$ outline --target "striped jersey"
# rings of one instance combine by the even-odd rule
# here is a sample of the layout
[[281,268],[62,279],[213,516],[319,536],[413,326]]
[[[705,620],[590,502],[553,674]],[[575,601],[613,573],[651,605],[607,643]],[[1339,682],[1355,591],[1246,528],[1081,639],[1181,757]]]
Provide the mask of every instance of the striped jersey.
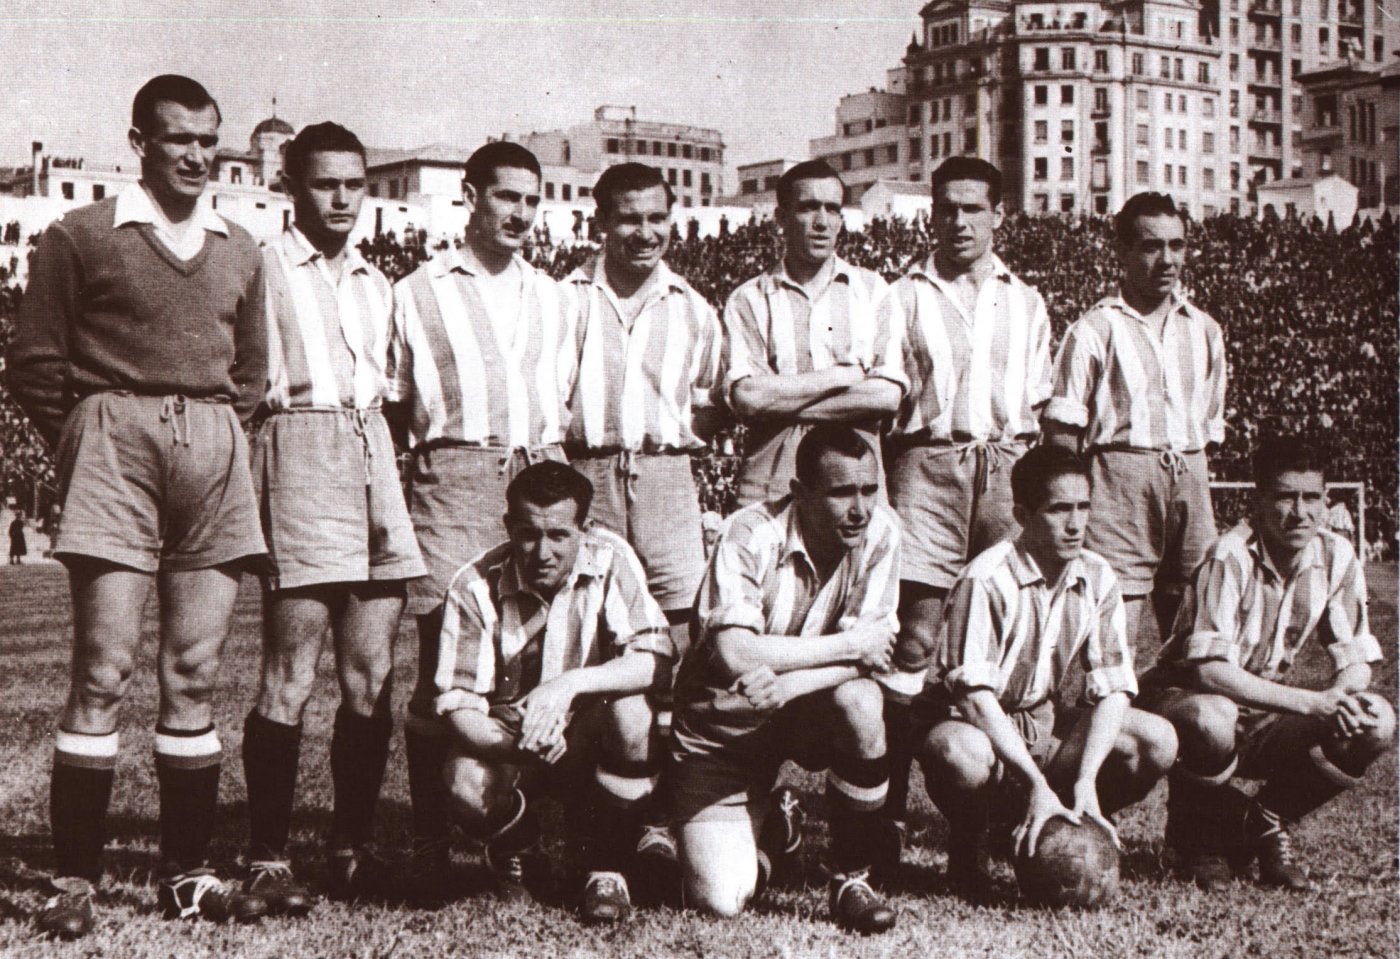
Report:
[[1300,554],[1294,572],[1277,571],[1260,537],[1244,524],[1225,533],[1209,548],[1182,600],[1170,641],[1163,648],[1158,661],[1166,666],[1222,659],[1270,681],[1280,681],[1307,642],[1314,634],[1329,652],[1338,671],[1352,664],[1381,661],[1382,650],[1369,628],[1366,587],[1362,567],[1348,539],[1322,529]]
[[1223,335],[1218,324],[1174,290],[1160,338],[1148,320],[1129,306],[1120,294],[1100,300],[1068,329],[1056,361],[1053,393],[1044,415],[1046,419],[1083,429],[1085,446],[1121,445],[1133,448],[1193,452],[1224,440],[1224,403],[1227,374]]
[[366,408],[378,406],[389,394],[386,370],[393,301],[390,283],[352,247],[346,248],[339,277],[296,225],[291,226],[263,250],[267,313],[268,385],[263,400],[264,413],[296,408]]
[[783,262],[737,287],[727,301],[723,317],[725,350],[724,393],[728,400],[735,384],[744,378],[758,374],[790,375],[824,370],[837,365],[855,365],[907,388],[898,343],[892,343],[888,314],[879,315],[878,306],[890,287],[879,274],[835,257],[822,270],[830,270],[828,284],[813,300],[802,285],[789,277]]
[[1084,700],[1092,704],[1117,691],[1135,695],[1138,690],[1130,647],[1125,636],[1125,612],[1117,578],[1105,559],[1086,549],[1067,564],[1058,582],[1051,585],[1019,540],[1004,540],[975,557],[955,582],[948,599],[935,660],[938,680],[955,696],[979,689],[991,690],[1007,713],[1034,709],[1056,693],[1076,656],[1081,660],[1085,676]]
[[708,302],[664,262],[659,264],[640,313],[630,322],[607,281],[601,255],[573,272],[564,282],[579,314],[579,374],[570,405],[569,447],[595,452],[639,451],[656,452],[692,450],[704,445],[691,426],[693,408],[712,406],[718,382],[722,340],[718,317]]
[[447,590],[435,682],[438,694],[435,706],[438,715],[467,707],[486,711],[490,705],[514,701],[542,683],[572,669],[597,665],[633,649],[672,658],[667,619],[648,591],[641,563],[626,541],[596,524],[584,532],[572,571],[552,600],[544,600],[520,584],[509,541],[492,548],[458,571]]
[[413,445],[437,441],[525,450],[561,442],[568,423],[567,401],[577,372],[575,316],[568,297],[555,281],[517,255],[514,262],[522,279],[519,295],[498,303],[483,283],[486,272],[469,248],[447,250],[399,282],[395,289],[395,319],[390,358],[392,399],[411,402],[410,440]]
[[892,338],[902,344],[902,363],[910,388],[895,420],[893,432],[929,440],[955,442],[994,441],[1033,436],[1039,432],[1039,410],[1050,394],[1050,324],[1044,301],[1039,292],[1012,274],[1002,261],[994,255],[992,275],[981,285],[973,311],[969,314],[951,285],[938,275],[932,257],[894,284],[884,302],[882,324],[890,326]]

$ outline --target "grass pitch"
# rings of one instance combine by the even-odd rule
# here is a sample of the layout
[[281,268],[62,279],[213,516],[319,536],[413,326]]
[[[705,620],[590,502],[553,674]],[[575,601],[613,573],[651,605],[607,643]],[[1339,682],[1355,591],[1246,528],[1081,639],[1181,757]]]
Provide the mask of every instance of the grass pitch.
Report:
[[[113,797],[106,882],[96,932],[79,943],[63,945],[36,940],[29,914],[43,901],[42,875],[49,866],[47,800],[53,721],[66,691],[71,619],[63,570],[50,564],[0,570],[0,956],[221,957],[611,956],[882,956],[1304,957],[1397,955],[1397,775],[1393,753],[1375,766],[1361,788],[1303,824],[1296,838],[1318,890],[1294,896],[1241,883],[1210,897],[1169,877],[1161,859],[1164,787],[1125,815],[1120,830],[1127,846],[1122,894],[1112,906],[1097,912],[1056,912],[1016,906],[974,907],[947,893],[943,884],[945,826],[918,785],[914,790],[912,833],[900,889],[893,896],[901,915],[894,932],[865,940],[842,934],[828,922],[820,861],[825,839],[818,780],[797,777],[810,812],[805,884],[774,890],[744,918],[724,923],[674,909],[643,911],[619,930],[582,927],[565,904],[570,888],[559,885],[558,904],[508,908],[478,893],[477,851],[458,853],[466,875],[464,899],[436,913],[397,906],[322,904],[305,920],[269,920],[251,928],[162,921],[153,911],[157,794],[150,752],[156,705],[153,632],[148,634],[124,714],[122,756]],[[223,864],[237,856],[247,827],[239,751],[242,722],[256,690],[259,604],[255,583],[246,580],[216,701],[226,760],[214,857]],[[331,787],[327,751],[336,698],[327,656],[317,693],[308,711],[292,851],[303,876],[319,876],[319,837],[328,825]],[[401,739],[397,737],[380,809],[379,846],[391,864],[401,865],[408,838],[408,798]],[[1396,567],[1370,569],[1372,626],[1391,659],[1379,669],[1375,686],[1394,701],[1396,689]],[[399,714],[412,679],[414,642],[405,626],[397,655]],[[1321,660],[1310,663],[1313,676],[1326,674]]]

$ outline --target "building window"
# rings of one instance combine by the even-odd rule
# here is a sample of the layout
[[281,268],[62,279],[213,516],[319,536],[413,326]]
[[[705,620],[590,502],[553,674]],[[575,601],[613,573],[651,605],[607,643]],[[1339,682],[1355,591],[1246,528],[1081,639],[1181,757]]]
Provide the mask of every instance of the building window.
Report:
[[1039,193],[1034,195],[1033,200],[1034,212],[1044,214],[1049,212],[1049,201],[1048,194]]
[[615,138],[607,138],[605,145],[606,152],[610,154],[617,154],[620,150],[619,140]]
[[398,179],[393,179],[389,181],[388,188],[388,199],[398,199]]
[[1103,194],[1097,194],[1094,198],[1094,209],[1096,214],[1105,216],[1108,212],[1108,197]]
[[1210,119],[1215,117],[1215,109],[1213,97],[1204,97],[1202,100],[1202,111],[1203,117]]
[[1076,70],[1076,50],[1072,47],[1062,48],[1061,55],[1061,62],[1062,70],[1067,71],[1072,71]]
[[1160,79],[1171,80],[1171,58],[1163,55],[1160,59]]
[[744,179],[740,185],[740,193],[746,195],[758,193],[758,183],[757,179]]
[[1048,121],[1044,120],[1037,120],[1034,124],[1034,142],[1038,144],[1043,144],[1048,142]]
[[379,182],[372,182],[368,184],[368,193],[371,198],[379,198]]
[[1187,166],[1178,166],[1178,185],[1183,187],[1187,185]]
[[1231,90],[1229,93],[1229,116],[1232,118],[1239,118],[1239,90]]
[[1146,147],[1150,145],[1150,132],[1148,124],[1138,124],[1136,127],[1136,145]]
[[691,187],[693,182],[692,171],[688,169],[684,169],[682,172],[682,186],[687,188]]
[[544,184],[545,190],[545,200],[555,200],[555,184],[552,182],[547,182]]
[[673,168],[668,168],[667,173],[667,178],[668,184],[674,187],[678,185],[677,169]]
[[871,167],[876,165],[876,154],[874,148],[868,148],[863,151],[864,166]]
[[561,185],[561,196],[563,201],[570,201],[572,198],[572,186],[566,183]]
[[99,201],[105,198],[105,185],[101,184],[94,184],[92,187],[92,199],[95,201]]
[[1107,88],[1099,87],[1094,88],[1094,112],[1105,113],[1109,111],[1109,92]]
[[887,162],[892,164],[898,162],[899,156],[898,144],[889,144],[887,147]]
[[693,159],[694,153],[692,144],[682,144],[681,149],[682,159]]
[[1140,110],[1149,110],[1149,91],[1145,89],[1138,89],[1136,92],[1136,107]]
[[1188,137],[1187,130],[1181,128],[1178,132],[1178,148],[1184,151],[1188,149]]
[[1074,142],[1074,122],[1071,118],[1062,120],[1061,135],[1061,141],[1068,144]]
[[1072,157],[1062,157],[1061,161],[1060,180],[1074,180],[1074,162]]
[[1136,166],[1136,182],[1140,185],[1148,185],[1150,177],[1148,161],[1137,161]]
[[1178,101],[1177,105],[1179,113],[1186,114],[1188,111],[1188,100],[1187,95],[1181,93],[1178,97]]
[[944,132],[942,140],[943,153],[946,157],[952,155],[952,132]]
[[968,115],[975,114],[977,107],[977,93],[971,92],[964,96],[964,113]]
[[1063,213],[1072,213],[1074,209],[1074,194],[1070,193],[1062,193],[1060,196],[1060,211]]
[[1324,27],[1318,29],[1318,37],[1319,55],[1324,58],[1329,57],[1330,37],[1328,28]]
[[1109,148],[1108,123],[1104,121],[1099,121],[1094,124],[1094,150],[1100,152],[1107,152]]
[[973,126],[965,127],[965,140],[964,153],[968,153],[975,154],[978,149],[978,132],[977,127]]
[[[1379,62],[1384,60],[1384,36],[1378,35],[1373,38],[1373,59]],[[1377,4],[1377,11],[1381,9],[1379,4]]]
[[678,144],[674,142],[667,143],[667,158],[676,158],[678,154]]
[[1208,167],[1203,169],[1203,185],[1206,190],[1211,191],[1215,190],[1215,172],[1213,168]]
[[1198,63],[1198,83],[1208,85],[1211,83],[1210,66],[1208,62],[1203,61]]
[[1163,97],[1164,109],[1168,113],[1173,112],[1173,97],[1170,92],[1166,92]]
[[1060,88],[1060,101],[1062,105],[1072,105],[1074,102],[1074,85],[1062,85]]
[[1295,47],[1301,47],[1302,41],[1302,26],[1298,23],[1290,24],[1290,46]]
[[841,163],[843,172],[849,172],[852,168],[852,154],[848,152],[841,155]]
[[1145,56],[1140,53],[1132,53],[1132,73],[1137,76],[1144,76],[1146,72],[1145,69]]
[[1034,104],[1042,106],[1048,104],[1048,87],[1044,85],[1036,85],[1033,89]]
[[1163,167],[1163,177],[1162,182],[1163,186],[1168,187],[1172,184],[1172,166],[1166,163]]
[[914,103],[909,106],[907,122],[907,125],[918,125],[922,119],[922,103]]
[[1105,73],[1109,71],[1109,65],[1108,52],[1105,50],[1096,50],[1094,56],[1094,71],[1100,73]]
[[1239,77],[1240,58],[1238,54],[1232,53],[1229,56],[1228,70],[1230,81],[1238,81]]
[[1174,62],[1174,79],[1178,81],[1184,81],[1185,75],[1185,62],[1183,58],[1176,58]]
[[701,147],[699,153],[699,159],[703,162],[709,162],[711,158],[711,152],[709,147]]
[[1036,47],[1033,52],[1033,69],[1037,71],[1048,71],[1050,68],[1050,49],[1047,47]]
[[1166,150],[1172,150],[1174,146],[1174,140],[1172,128],[1167,128],[1164,130],[1163,143],[1163,148]]
[[[652,154],[659,157],[664,155],[664,143],[661,141],[653,141],[652,146]],[[708,148],[702,149],[702,154],[708,153]],[[708,158],[702,155],[702,159],[708,159]]]
[[1213,132],[1204,132],[1202,138],[1202,152],[1207,155],[1214,154],[1215,141]]
[[686,208],[690,208],[694,205],[692,196],[686,195],[682,197],[682,206]]
[[1048,159],[1045,157],[1036,157],[1033,161],[1033,176],[1034,180],[1041,181],[1048,179]]
[[918,138],[910,138],[908,141],[908,154],[911,161],[920,159],[922,155],[922,141]]
[[938,134],[935,134],[930,137],[930,157],[934,159],[938,158],[940,155],[940,139]]
[[1240,37],[1240,22],[1239,18],[1230,18],[1229,25],[1229,36],[1232,41],[1238,41]]
[[952,119],[952,97],[942,99],[942,120],[949,121]]

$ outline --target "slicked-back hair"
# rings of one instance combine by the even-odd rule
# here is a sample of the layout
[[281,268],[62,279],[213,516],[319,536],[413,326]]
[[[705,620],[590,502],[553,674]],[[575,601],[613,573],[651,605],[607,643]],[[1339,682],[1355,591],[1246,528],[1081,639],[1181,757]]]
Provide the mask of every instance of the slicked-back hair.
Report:
[[1171,216],[1181,219],[1185,228],[1185,220],[1182,209],[1178,207],[1170,195],[1154,192],[1141,192],[1129,198],[1114,218],[1114,234],[1118,243],[1125,246],[1131,246],[1137,239],[1137,220],[1142,217]]
[[805,180],[818,180],[833,179],[842,185],[842,205],[849,203],[849,189],[835,169],[824,160],[816,159],[801,162],[795,165],[780,177],[776,187],[777,208],[790,210],[795,201],[796,183]]
[[306,126],[294,137],[286,147],[283,165],[285,175],[292,180],[300,182],[304,176],[311,155],[324,152],[354,153],[366,161],[366,150],[356,135],[341,125],[328,121]]
[[593,496],[593,486],[586,477],[568,465],[551,460],[545,460],[527,466],[509,484],[506,491],[507,513],[513,516],[520,515],[522,503],[545,508],[566,500],[572,500],[576,505],[576,521],[581,527],[587,518]]
[[1257,488],[1262,490],[1271,486],[1280,474],[1290,472],[1313,472],[1326,476],[1328,465],[1332,461],[1333,451],[1326,450],[1316,437],[1304,434],[1287,434],[1264,437],[1257,441],[1252,458],[1252,473]]
[[830,451],[855,459],[862,459],[867,456],[875,456],[869,443],[858,431],[847,425],[835,423],[823,423],[812,427],[800,441],[795,456],[795,475],[799,482],[808,487],[816,487],[822,457]]
[[664,188],[668,211],[673,207],[675,200],[674,191],[658,168],[637,162],[626,162],[609,167],[600,175],[593,189],[593,195],[599,216],[605,224],[614,212],[617,195],[622,193],[642,191],[659,186]]
[[939,188],[953,181],[966,180],[982,182],[986,184],[990,206],[994,208],[1002,202],[1002,176],[997,167],[987,161],[974,157],[956,156],[944,160],[934,172],[931,179],[931,194],[936,204]]
[[494,141],[479,147],[466,162],[464,180],[479,192],[483,192],[496,183],[498,169],[513,168],[525,170],[534,174],[538,178],[542,177],[541,167],[535,155],[522,145],[508,141]]
[[132,126],[144,134],[154,133],[156,125],[156,105],[161,102],[172,102],[196,112],[212,105],[221,125],[222,116],[217,103],[201,83],[182,75],[165,74],[154,77],[142,86],[135,95],[132,106]]
[[1092,479],[1089,462],[1079,454],[1063,447],[1049,444],[1043,444],[1033,448],[1026,453],[1012,466],[1011,485],[1014,504],[1033,512],[1045,503],[1051,483],[1058,477],[1066,475],[1082,476],[1092,487]]

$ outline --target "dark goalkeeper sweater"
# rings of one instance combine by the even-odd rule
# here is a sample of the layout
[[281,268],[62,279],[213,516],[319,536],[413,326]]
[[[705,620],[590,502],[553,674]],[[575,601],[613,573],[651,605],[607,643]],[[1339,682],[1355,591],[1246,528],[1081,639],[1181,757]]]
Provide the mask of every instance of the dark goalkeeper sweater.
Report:
[[230,222],[228,237],[206,230],[203,247],[192,260],[180,261],[156,239],[149,224],[114,227],[114,197],[73,211],[48,227],[31,257],[28,286],[21,302],[16,329],[7,354],[7,388],[49,443],[55,443],[67,414],[79,400],[93,393],[117,390],[143,395],[181,394],[188,397],[232,402],[246,423],[265,389],[266,367],[261,256],[257,244],[245,230]]

